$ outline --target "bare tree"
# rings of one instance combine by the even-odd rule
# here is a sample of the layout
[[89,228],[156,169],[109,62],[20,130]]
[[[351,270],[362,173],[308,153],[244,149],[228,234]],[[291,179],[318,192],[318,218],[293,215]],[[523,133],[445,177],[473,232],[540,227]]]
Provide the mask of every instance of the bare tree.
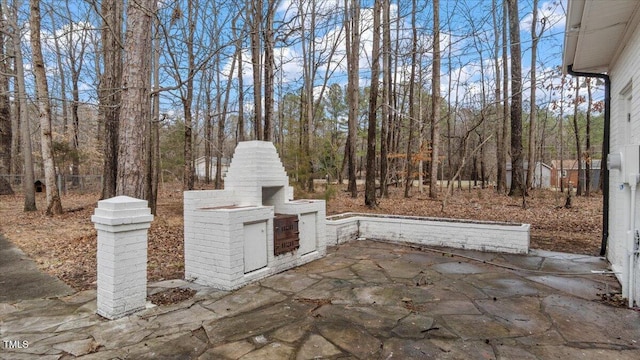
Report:
[[122,2],[118,0],[102,0],[101,5],[102,30],[101,28],[103,68],[104,68],[98,87],[99,109],[99,117],[104,125],[104,147],[103,151],[104,163],[103,174],[102,199],[110,198],[116,196],[116,189],[118,165],[118,139],[121,104],[121,93],[123,65],[122,60],[123,49],[122,42],[122,34],[123,12]]
[[560,188],[561,192],[564,192],[564,178],[565,174],[564,165],[564,143],[563,139],[564,125],[564,92],[565,88],[566,76],[562,75],[561,81],[560,92],[560,101],[559,124],[559,131],[560,153],[560,173],[561,171],[560,180]]
[[538,0],[533,0],[533,6],[531,30],[532,43],[531,52],[531,61],[530,80],[531,84],[530,95],[530,120],[529,135],[528,158],[528,164],[526,180],[526,188],[529,189],[533,188],[533,183],[535,168],[536,137],[537,111],[536,97],[537,85],[536,74],[537,52],[538,45],[540,38],[545,30],[546,24],[545,18],[542,19],[542,26],[539,33],[537,32],[538,12]]
[[585,166],[585,196],[589,197],[591,194],[590,190],[591,186],[591,120],[591,116],[593,104],[592,93],[592,87],[591,78],[586,78],[587,96],[586,124],[585,135],[585,150],[584,154]]
[[15,75],[15,96],[17,104],[20,129],[20,136],[22,144],[23,170],[24,212],[37,210],[35,198],[34,171],[31,136],[30,135],[30,121],[27,106],[27,99],[25,83],[25,74],[21,43],[22,36],[21,29],[18,24],[18,12],[21,5],[21,1],[15,0],[9,8],[9,13],[6,17],[6,26],[5,30],[10,34],[12,52],[14,57]]
[[383,0],[382,9],[382,52],[383,62],[382,103],[382,116],[380,138],[381,149],[380,154],[380,197],[388,197],[388,191],[387,186],[388,182],[388,150],[390,145],[388,135],[392,119],[392,115],[390,111],[392,107],[391,96],[392,88],[391,73],[391,39],[390,0]]
[[[66,93],[67,93],[66,84],[66,72],[63,63],[63,52],[60,43],[60,37],[65,35],[58,35],[54,30],[53,38],[55,51],[58,74],[60,85],[60,98],[62,114],[62,132],[66,137],[68,126],[68,107]],[[49,10],[51,24],[53,29],[56,29],[55,12],[52,5]]]
[[575,137],[576,149],[576,158],[578,171],[578,175],[576,187],[576,196],[583,196],[583,186],[584,188],[583,179],[582,154],[582,150],[579,127],[578,124],[578,117],[579,111],[578,107],[581,101],[581,98],[579,94],[580,86],[580,77],[576,77],[574,105],[573,124],[573,128]]
[[434,29],[433,44],[432,84],[432,107],[431,112],[432,116],[431,135],[431,145],[432,149],[431,154],[430,183],[429,197],[433,199],[437,198],[438,192],[437,184],[438,180],[439,147],[440,143],[440,128],[439,124],[440,120],[440,65],[441,61],[440,48],[439,0],[433,0],[433,25]]
[[359,59],[360,37],[360,11],[359,2],[355,0],[345,0],[345,23],[348,75],[347,95],[349,105],[348,128],[348,134],[346,148],[346,153],[348,157],[348,177],[349,179],[348,190],[353,198],[357,198],[356,169],[356,143],[359,103],[359,91],[358,87],[359,79]]
[[274,93],[275,65],[274,52],[275,41],[274,20],[277,4],[277,0],[267,0],[266,22],[264,29],[264,96],[264,132],[263,139],[269,141],[273,141]]
[[377,102],[378,96],[379,78],[380,42],[380,20],[382,4],[382,0],[376,0],[374,3],[373,16],[373,40],[371,60],[371,79],[369,99],[368,129],[367,144],[367,159],[366,172],[365,195],[365,205],[371,208],[377,207],[376,196],[375,182],[376,176],[376,138],[377,110],[378,106]]
[[125,56],[122,80],[122,106],[118,148],[118,171],[116,193],[137,198],[145,198],[145,182],[144,169],[145,159],[144,155],[146,129],[150,113],[150,95],[151,55],[152,17],[155,13],[156,0],[139,0],[127,3],[125,43],[124,52]]
[[244,93],[243,78],[242,39],[245,33],[244,27],[239,34],[236,34],[236,29],[234,26],[232,29],[233,35],[236,40],[235,44],[236,48],[235,51],[235,55],[237,59],[238,65],[238,115],[237,122],[236,139],[236,143],[245,140],[244,113]]
[[[502,74],[503,84],[502,88],[503,94],[503,104],[502,111],[503,127],[502,136],[503,140],[502,145],[503,159],[507,162],[510,140],[513,135],[509,131],[511,127],[510,124],[511,120],[510,116],[509,91],[509,79],[508,56],[508,43],[507,39],[509,34],[508,27],[508,5],[507,1],[503,1],[503,7],[502,26],[503,30],[502,43],[502,61],[503,69]],[[503,176],[500,178],[505,182],[501,185],[504,185],[503,189],[506,191],[510,191],[506,185],[506,162],[503,171]],[[497,188],[500,189],[500,183]],[[511,160],[512,164],[513,167],[513,160]]]
[[152,214],[157,215],[157,197],[159,184],[160,170],[160,123],[163,119],[160,119],[160,100],[159,95],[160,81],[159,77],[160,69],[160,30],[159,19],[155,17],[153,23],[153,48],[152,67],[153,93],[151,101],[152,105],[152,113],[150,119],[147,147],[147,168],[145,171],[147,176],[146,185],[148,204]]
[[[219,68],[219,61],[215,61],[215,69],[211,67],[204,69],[202,76],[202,91],[204,91],[204,100],[205,104],[204,115],[204,147],[205,175],[204,173],[205,183],[209,184],[211,181],[211,174],[212,164],[211,164],[213,148],[213,112],[214,112],[212,95],[213,91],[213,76],[212,72],[216,72]],[[218,184],[216,184],[216,188],[218,188]]]
[[[195,21],[198,15],[196,13],[198,10],[197,5],[194,9],[194,3],[188,0],[187,5],[186,41],[187,63],[187,75],[184,86],[180,87],[180,96],[183,107],[185,127],[184,128],[184,156],[183,185],[183,190],[192,190],[194,185],[193,143],[193,134],[194,124],[192,112],[194,83],[194,77],[196,69],[194,47],[194,43],[196,27]],[[176,69],[176,74],[180,73]]]
[[522,132],[522,95],[521,54],[519,21],[518,4],[518,0],[507,0],[508,5],[509,25],[509,33],[511,60],[511,130],[511,150],[512,166],[511,187],[509,193],[510,196],[523,196],[527,193],[523,185]]
[[36,86],[36,97],[40,123],[42,156],[45,176],[47,206],[46,211],[47,215],[61,214],[63,211],[57,183],[56,169],[53,154],[53,144],[50,106],[46,73],[42,51],[41,35],[40,33],[41,25],[40,4],[40,0],[30,0],[30,17],[29,21],[31,32],[30,41],[32,49],[32,57]]
[[[12,129],[11,108],[9,98],[9,81],[7,61],[8,58],[5,43],[5,28],[0,33],[0,124],[0,175],[5,175],[10,173],[12,160],[11,147],[13,134]],[[0,178],[0,195],[9,195],[14,193],[10,181],[1,176]],[[0,19],[4,19],[4,13],[0,5]]]
[[406,173],[405,182],[404,197],[407,198],[410,196],[410,191],[413,181],[413,167],[412,163],[413,157],[412,153],[413,149],[414,133],[414,123],[416,122],[415,109],[415,90],[416,84],[415,80],[416,76],[417,61],[418,39],[417,30],[416,13],[417,11],[416,0],[412,0],[411,25],[412,30],[411,43],[411,64],[409,84],[409,133],[406,148]]
[[[90,45],[90,29],[87,21],[78,21],[74,18],[82,16],[76,7],[72,10],[68,0],[65,4],[66,13],[63,15],[69,22],[53,33],[56,59],[60,81],[61,101],[62,105],[63,131],[66,140],[70,140],[71,148],[71,162],[72,185],[79,186],[80,164],[80,119],[79,115],[80,101],[80,83],[82,79],[84,65],[87,51]],[[71,104],[70,109],[67,100],[67,70],[71,81]],[[57,9],[49,4],[49,10],[52,25],[55,29],[55,21]],[[68,107],[71,113],[71,133],[67,134],[69,118]],[[65,170],[61,170],[64,174]]]
[[[83,28],[75,29],[73,22],[70,22],[69,29],[67,36],[67,43],[69,50],[69,69],[71,74],[72,96],[71,110],[72,122],[72,147],[73,151],[72,162],[72,166],[73,184],[77,186],[79,183],[79,169],[80,165],[79,148],[79,143],[80,121],[78,112],[80,103],[79,84],[84,62],[86,50],[88,46],[87,29]],[[67,10],[70,14],[69,4],[67,2]]]
[[250,15],[250,30],[251,50],[253,74],[254,110],[254,138],[258,140],[263,140],[262,115],[262,42],[263,20],[263,0],[251,0],[249,5]]
[[301,36],[301,44],[303,68],[303,83],[301,91],[300,110],[300,120],[299,155],[298,178],[301,186],[311,192],[314,192],[313,183],[313,164],[311,156],[311,136],[314,114],[314,82],[315,70],[314,66],[315,60],[315,40],[314,38],[317,12],[315,8],[316,2],[309,2],[311,8],[307,10],[304,6],[304,1],[299,1],[300,19],[299,23]]
[[507,134],[503,131],[503,123],[507,122],[502,118],[501,107],[501,80],[500,55],[500,28],[498,24],[498,18],[499,14],[497,0],[492,0],[492,13],[494,41],[493,57],[495,78],[495,111],[497,123],[495,132],[496,134],[496,152],[497,168],[496,189],[498,193],[504,193],[506,185],[506,157],[505,146]]
[[222,113],[219,120],[218,127],[217,141],[218,147],[218,154],[216,164],[216,177],[215,181],[217,189],[222,187],[222,161],[224,145],[225,131],[225,120],[228,115],[228,107],[231,90],[232,79],[235,69],[237,57],[234,55],[232,59],[231,67],[227,81],[227,87],[225,91],[225,100],[224,98]]

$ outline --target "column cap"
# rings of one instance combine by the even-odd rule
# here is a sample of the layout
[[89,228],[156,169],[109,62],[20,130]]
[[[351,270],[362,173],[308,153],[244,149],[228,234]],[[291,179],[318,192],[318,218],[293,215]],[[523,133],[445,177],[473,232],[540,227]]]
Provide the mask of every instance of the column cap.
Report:
[[126,196],[117,196],[112,198],[99,201],[98,206],[95,210],[95,214],[91,218],[93,223],[105,225],[119,225],[143,223],[150,223],[154,218],[149,209],[147,201]]

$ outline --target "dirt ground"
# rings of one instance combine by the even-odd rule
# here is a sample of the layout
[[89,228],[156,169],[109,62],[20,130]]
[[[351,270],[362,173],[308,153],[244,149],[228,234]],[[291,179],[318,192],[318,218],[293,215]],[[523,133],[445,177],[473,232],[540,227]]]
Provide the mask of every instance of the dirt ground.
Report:
[[[531,248],[595,255],[600,251],[602,219],[602,196],[574,197],[572,208],[564,208],[565,199],[563,194],[546,190],[536,190],[526,199],[527,207],[523,209],[521,197],[516,199],[497,194],[491,189],[458,190],[443,203],[443,199],[433,200],[415,190],[410,198],[404,199],[402,189],[390,188],[390,198],[380,199],[378,209],[371,210],[364,206],[364,196],[361,192],[358,198],[352,199],[343,189],[336,186],[308,195],[317,198],[328,198],[327,214],[332,215],[347,212],[370,212],[403,215],[425,216],[524,223],[531,223]],[[23,213],[23,199],[20,195],[0,196],[0,232],[37,262],[43,270],[61,279],[77,290],[96,288],[96,235],[91,218],[99,198],[99,193],[63,195],[62,202],[66,213],[52,217],[44,216],[45,201],[44,194],[37,194],[38,212]],[[157,214],[150,228],[148,250],[148,278],[150,282],[166,279],[182,278],[184,274],[182,196],[179,186],[167,186],[160,192]]]

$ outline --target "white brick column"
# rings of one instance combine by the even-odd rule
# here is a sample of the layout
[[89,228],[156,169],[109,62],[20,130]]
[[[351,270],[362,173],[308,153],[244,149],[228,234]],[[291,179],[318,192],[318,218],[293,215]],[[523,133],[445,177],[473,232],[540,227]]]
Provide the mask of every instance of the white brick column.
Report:
[[99,201],[92,219],[97,230],[97,313],[109,319],[115,319],[145,308],[147,291],[147,231],[153,218],[151,214],[146,201],[124,196],[118,196],[113,198]]

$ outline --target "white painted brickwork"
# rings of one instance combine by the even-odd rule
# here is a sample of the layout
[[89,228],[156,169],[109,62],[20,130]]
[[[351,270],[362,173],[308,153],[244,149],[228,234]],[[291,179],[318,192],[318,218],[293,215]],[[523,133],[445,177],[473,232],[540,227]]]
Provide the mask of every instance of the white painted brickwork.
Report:
[[380,216],[361,214],[341,214],[327,220],[327,244],[334,245],[359,238],[375,239],[398,242],[403,242],[428,246],[440,246],[485,251],[525,254],[529,251],[529,238],[530,224],[511,224],[487,222],[453,221],[446,219],[415,217],[389,216]]
[[[293,201],[293,188],[289,186],[288,177],[272,143],[260,141],[239,142],[226,177],[224,190],[186,191],[184,196],[185,279],[224,290],[236,289],[246,284],[319,258],[326,254],[326,240],[325,227],[326,217],[325,202],[320,200],[305,200]],[[273,220],[275,213],[296,215],[308,222],[308,232],[301,232],[300,238],[308,252],[302,255],[299,250],[274,257]],[[264,252],[266,248],[266,262],[263,267]],[[245,243],[254,245],[245,247]]]
[[119,196],[110,199],[99,201],[92,219],[97,230],[97,313],[109,319],[119,318],[145,308],[146,301],[147,269],[147,231],[153,218],[147,205],[147,201],[124,196]]
[[[244,223],[268,222],[266,228],[272,231],[273,207],[248,207],[206,208],[195,211],[190,220],[190,226],[185,221],[185,278],[200,284],[214,287],[225,290],[230,290],[244,285],[244,249],[242,240],[244,236]],[[268,233],[263,240],[267,241]]]

